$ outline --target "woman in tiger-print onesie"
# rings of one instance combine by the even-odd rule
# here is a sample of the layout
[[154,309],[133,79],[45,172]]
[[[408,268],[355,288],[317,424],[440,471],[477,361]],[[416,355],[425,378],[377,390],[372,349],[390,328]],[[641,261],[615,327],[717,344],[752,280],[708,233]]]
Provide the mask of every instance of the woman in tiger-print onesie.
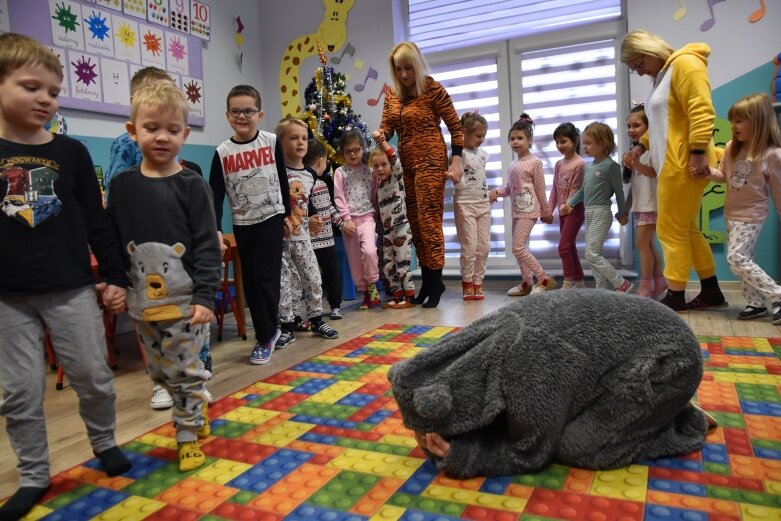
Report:
[[[458,183],[463,173],[461,159],[463,144],[463,131],[451,99],[444,87],[428,75],[428,67],[417,45],[412,42],[402,42],[395,46],[389,56],[390,67],[394,85],[386,94],[380,128],[389,141],[395,131],[398,135],[398,149],[404,173],[407,212],[412,231],[413,241],[421,267],[423,283],[415,303],[422,303],[424,307],[436,307],[445,288],[442,282],[442,269],[444,265],[444,236],[442,227],[444,203],[444,191],[446,178]],[[440,127],[440,120],[445,121],[451,136],[452,162],[448,168],[447,148]]]

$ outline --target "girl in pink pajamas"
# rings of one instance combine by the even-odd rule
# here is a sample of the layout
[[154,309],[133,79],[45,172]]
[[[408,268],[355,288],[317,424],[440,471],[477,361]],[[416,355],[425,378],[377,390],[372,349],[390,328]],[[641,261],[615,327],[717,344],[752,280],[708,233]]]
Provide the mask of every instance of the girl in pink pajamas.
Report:
[[[516,257],[523,276],[523,282],[507,291],[508,296],[524,296],[530,293],[555,289],[557,284],[554,278],[547,275],[539,262],[529,250],[528,245],[530,233],[538,218],[547,223],[551,223],[553,218],[546,196],[542,161],[530,152],[532,142],[534,123],[525,112],[512,127],[509,133],[508,140],[513,151],[517,156],[510,166],[507,181],[505,186],[494,189],[489,192],[489,200],[493,203],[500,197],[511,197],[513,228],[513,253]],[[536,285],[533,276],[538,280]]]
[[365,149],[363,137],[358,130],[349,130],[343,134],[340,144],[340,151],[345,158],[346,164],[337,169],[334,176],[334,195],[336,207],[342,219],[342,228],[345,249],[352,277],[358,291],[365,295],[359,310],[382,306],[376,285],[379,276],[378,259],[376,243],[376,229],[371,195],[373,185],[372,172],[364,161]]

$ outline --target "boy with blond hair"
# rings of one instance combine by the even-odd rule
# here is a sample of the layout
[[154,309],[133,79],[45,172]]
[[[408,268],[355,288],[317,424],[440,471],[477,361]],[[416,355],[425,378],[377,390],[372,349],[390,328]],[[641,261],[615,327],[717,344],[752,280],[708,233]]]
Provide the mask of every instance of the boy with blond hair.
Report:
[[38,41],[20,34],[8,33],[0,35],[0,194],[5,194],[0,206],[0,235],[3,239],[0,258],[3,274],[0,280],[0,382],[2,393],[0,412],[6,419],[6,433],[19,462],[21,486],[0,509],[0,519],[19,519],[32,509],[50,487],[49,457],[43,404],[46,371],[42,354],[44,333],[49,331],[55,352],[80,401],[79,412],[86,426],[91,446],[109,477],[128,471],[132,466],[115,442],[115,397],[112,372],[108,366],[102,314],[98,306],[90,260],[90,247],[98,260],[102,282],[97,286],[105,306],[115,312],[124,308],[127,281],[114,231],[102,208],[100,189],[88,151],[80,142],[63,135],[53,135],[43,128],[57,109],[63,74],[59,59]]
[[[302,120],[291,117],[287,117],[279,122],[275,130],[277,137],[281,141],[288,182],[291,189],[291,214],[296,215],[295,208],[301,220],[300,227],[290,227],[294,230],[285,236],[283,242],[281,281],[282,288],[279,309],[279,318],[282,331],[275,345],[275,349],[284,349],[295,341],[293,299],[299,297],[293,293],[298,291],[296,281],[300,279],[308,320],[312,326],[312,332],[326,339],[338,338],[338,332],[323,321],[322,314],[322,282],[318,263],[310,237],[309,199],[315,182],[315,173],[305,167],[303,160],[307,152],[308,142],[308,126]],[[293,200],[294,186],[300,186],[299,195]],[[313,218],[321,227],[319,216]]]
[[[141,164],[143,157],[138,144],[125,132],[113,141],[110,150],[110,165],[104,176],[104,190],[108,192],[111,178],[115,175],[124,170]],[[147,66],[136,71],[131,78],[130,87],[130,100],[132,104],[133,95],[141,88],[155,82],[163,81],[175,84],[173,79],[165,70],[152,66]],[[173,407],[173,398],[164,387],[155,384],[152,389],[152,393],[149,404],[151,408],[157,410]],[[210,375],[212,370],[212,361],[209,348],[210,341],[208,334],[199,355]],[[202,175],[202,171],[196,163],[180,160],[183,167]],[[204,384],[204,391],[210,404],[214,398]]]
[[148,373],[155,383],[164,387],[174,398],[173,417],[178,447],[179,469],[184,472],[205,464],[205,456],[196,440],[209,436],[210,431],[206,410],[207,402],[203,385],[208,376],[199,353],[209,330],[221,268],[221,257],[210,189],[201,176],[182,167],[176,158],[190,130],[187,125],[188,105],[184,94],[171,82],[156,82],[143,87],[133,95],[130,119],[126,126],[129,135],[140,147],[143,158],[140,165],[123,171],[112,179],[107,208],[117,230],[132,284],[128,297],[128,311],[134,319],[146,356]]

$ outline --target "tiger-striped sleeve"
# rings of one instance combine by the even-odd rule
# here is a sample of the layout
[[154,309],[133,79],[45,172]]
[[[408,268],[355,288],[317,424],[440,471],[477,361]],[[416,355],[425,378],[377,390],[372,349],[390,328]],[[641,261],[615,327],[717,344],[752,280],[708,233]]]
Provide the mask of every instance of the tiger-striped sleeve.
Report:
[[390,140],[394,133],[395,128],[391,121],[393,116],[393,112],[397,102],[396,95],[392,89],[388,89],[385,96],[382,115],[382,119],[380,125],[380,129],[385,135],[386,140]]
[[436,81],[433,80],[435,90],[432,96],[432,105],[436,113],[445,123],[451,135],[451,151],[452,155],[461,156],[464,142],[463,130],[460,123],[460,119],[454,107],[452,100],[444,87]]

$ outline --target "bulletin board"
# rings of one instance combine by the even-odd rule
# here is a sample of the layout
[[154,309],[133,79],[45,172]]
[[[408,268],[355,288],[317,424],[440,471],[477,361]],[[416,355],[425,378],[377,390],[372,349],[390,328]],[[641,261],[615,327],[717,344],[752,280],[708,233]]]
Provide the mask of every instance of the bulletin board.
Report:
[[26,34],[49,46],[59,58],[63,67],[64,79],[59,101],[61,107],[125,116],[129,115],[129,86],[132,75],[142,67],[153,66],[166,70],[186,95],[190,108],[189,125],[205,126],[205,95],[203,81],[202,42],[210,37],[210,11],[208,5],[196,0],[0,0],[0,17],[6,17],[5,25],[0,18],[0,29]]

